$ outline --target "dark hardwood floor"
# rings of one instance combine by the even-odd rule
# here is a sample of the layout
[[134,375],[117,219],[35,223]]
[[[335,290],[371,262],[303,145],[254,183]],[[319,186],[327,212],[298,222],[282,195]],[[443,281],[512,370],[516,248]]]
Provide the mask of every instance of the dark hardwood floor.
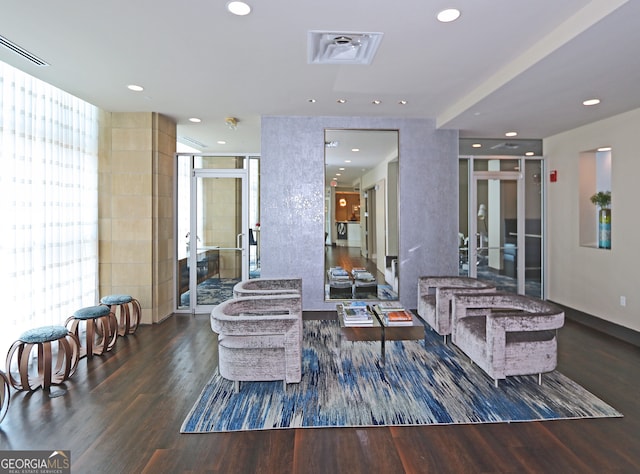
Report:
[[570,321],[560,332],[559,370],[605,400],[624,414],[624,418],[554,421],[527,423],[345,429],[305,429],[213,434],[179,434],[181,423],[216,366],[217,354],[216,339],[209,326],[208,315],[175,315],[161,324],[140,327],[136,334],[119,340],[114,352],[102,357],[81,361],[79,370],[64,388],[55,387],[50,392],[12,393],[12,403],[7,416],[0,426],[0,450],[71,450],[73,473],[167,473],[200,472],[243,473],[446,473],[509,472],[578,473],[640,472],[640,349]]

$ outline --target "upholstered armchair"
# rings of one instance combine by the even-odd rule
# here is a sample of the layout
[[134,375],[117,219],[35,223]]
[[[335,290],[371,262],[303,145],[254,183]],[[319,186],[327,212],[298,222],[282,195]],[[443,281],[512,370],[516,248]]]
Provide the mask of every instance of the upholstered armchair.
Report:
[[541,384],[541,374],[555,370],[557,363],[557,330],[564,325],[564,312],[552,303],[523,295],[494,293],[492,294],[455,294],[453,302],[452,342],[493,379],[497,387],[499,380],[509,376],[538,374],[538,383]]
[[496,288],[490,284],[474,278],[459,276],[423,276],[418,278],[418,293],[417,312],[438,334],[443,336],[446,344],[447,335],[451,334],[451,304],[454,294],[461,293],[480,293],[495,292]]
[[271,295],[276,295],[290,293],[302,294],[302,278],[257,278],[242,281],[236,284],[233,289],[233,293],[235,297],[244,296]]
[[285,388],[287,383],[298,383],[301,379],[302,335],[302,315],[301,296],[297,293],[283,295],[267,295],[232,298],[216,306],[212,311],[210,320],[212,330],[218,334],[219,360],[219,369],[221,376],[234,382],[236,392],[240,390],[240,381],[260,381],[283,380]]

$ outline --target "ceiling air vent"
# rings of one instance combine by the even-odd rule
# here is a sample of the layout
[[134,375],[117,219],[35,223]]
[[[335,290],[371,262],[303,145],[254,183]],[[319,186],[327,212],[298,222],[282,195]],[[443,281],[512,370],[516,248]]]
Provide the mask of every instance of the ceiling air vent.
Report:
[[502,142],[491,147],[491,149],[502,149],[515,150],[521,147],[518,143],[505,142]]
[[203,149],[207,147],[205,144],[197,140],[187,136],[178,136],[178,141],[179,141],[187,145],[194,146],[198,148]]
[[49,66],[49,64],[43,60],[34,55],[28,51],[2,36],[0,36],[0,46],[2,46],[21,56],[25,59],[38,66]]
[[370,64],[382,39],[383,33],[378,33],[356,32],[346,33],[322,31],[310,31],[308,34],[308,64]]

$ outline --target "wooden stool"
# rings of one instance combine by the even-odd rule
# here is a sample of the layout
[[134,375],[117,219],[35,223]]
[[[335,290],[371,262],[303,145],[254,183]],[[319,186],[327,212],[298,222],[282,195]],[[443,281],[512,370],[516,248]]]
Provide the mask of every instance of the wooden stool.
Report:
[[86,307],[78,310],[65,322],[65,326],[81,341],[80,334],[81,326],[84,326],[85,336],[84,340],[85,346],[81,342],[80,357],[86,357],[91,358],[95,355],[101,356],[114,348],[117,338],[117,321],[115,316],[109,307],[103,305]]
[[[9,350],[6,361],[6,366],[9,382],[16,390],[35,390],[39,388],[47,389],[52,385],[59,385],[75,373],[79,360],[80,344],[78,338],[63,326],[46,326],[24,332],[17,341],[13,343]],[[29,370],[31,354],[34,347],[37,347],[37,374]],[[10,370],[14,356],[17,356],[17,364],[19,371],[19,380],[15,379]],[[57,342],[57,352],[55,370],[52,366],[52,342]]]
[[7,377],[4,372],[0,371],[0,383],[2,386],[0,389],[0,424],[7,413],[10,401],[10,386],[9,381]]
[[111,311],[115,314],[118,321],[118,336],[124,336],[130,334],[134,334],[140,322],[141,316],[141,307],[139,301],[129,295],[119,294],[104,296],[99,302],[103,305],[109,306]]

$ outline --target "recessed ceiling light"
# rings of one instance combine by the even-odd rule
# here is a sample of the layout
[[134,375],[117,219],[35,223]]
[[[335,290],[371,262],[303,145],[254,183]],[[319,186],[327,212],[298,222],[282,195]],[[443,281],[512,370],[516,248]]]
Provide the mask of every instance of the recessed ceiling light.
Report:
[[240,1],[231,1],[227,3],[227,10],[231,13],[235,15],[242,16],[248,15],[251,11],[251,7],[247,3]]
[[408,103],[407,100],[401,100],[397,103],[400,105],[406,105]]
[[348,101],[345,99],[339,99],[338,98],[337,103],[342,104],[346,103]]
[[340,171],[344,171],[346,169],[344,167],[340,167],[339,169]]
[[217,144],[221,145],[225,145],[227,142],[223,140],[219,140],[218,139]]
[[438,21],[443,22],[445,23],[450,22],[457,20],[460,16],[460,11],[456,9],[445,9],[437,14],[437,17]]
[[483,146],[479,143],[475,143],[471,145],[473,146],[471,147],[476,148],[480,148]]
[[140,92],[144,90],[145,89],[141,86],[133,84],[131,84],[127,86],[128,89],[132,91]]
[[518,133],[514,131],[509,132],[505,133],[505,136],[508,137],[514,137],[518,135]]
[[376,100],[378,99],[372,101],[373,106],[374,105],[378,105],[381,104],[381,100]]
[[316,99],[310,98],[308,100],[309,103],[316,103]]
[[596,105],[600,103],[600,99],[592,98],[594,99],[590,99],[583,101],[583,105],[588,106]]
[[345,163],[351,163],[351,160],[345,160]]
[[341,173],[336,173],[336,176],[341,176]]
[[528,151],[530,152],[526,152],[525,155],[526,156],[534,156],[534,152]]
[[358,148],[352,148],[351,151],[354,152],[358,152],[361,150]]
[[201,119],[194,117],[190,118],[188,120],[193,123],[200,123],[201,121]]
[[607,151],[611,151],[612,149],[612,147],[601,147],[597,149],[597,151],[602,152]]

